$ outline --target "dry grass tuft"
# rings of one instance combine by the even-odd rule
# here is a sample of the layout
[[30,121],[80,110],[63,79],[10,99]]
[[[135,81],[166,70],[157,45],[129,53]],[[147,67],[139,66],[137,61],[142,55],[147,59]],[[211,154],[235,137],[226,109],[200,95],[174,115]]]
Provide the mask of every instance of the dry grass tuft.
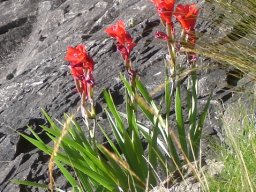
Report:
[[65,122],[63,126],[63,128],[60,136],[56,142],[54,144],[53,152],[52,152],[48,166],[49,180],[49,186],[48,186],[50,191],[53,192],[54,190],[54,177],[53,173],[55,162],[54,164],[55,158],[55,157],[59,151],[60,146],[61,142],[64,137],[68,132],[68,128],[70,127],[70,123],[72,122],[73,118],[73,116],[70,116]]

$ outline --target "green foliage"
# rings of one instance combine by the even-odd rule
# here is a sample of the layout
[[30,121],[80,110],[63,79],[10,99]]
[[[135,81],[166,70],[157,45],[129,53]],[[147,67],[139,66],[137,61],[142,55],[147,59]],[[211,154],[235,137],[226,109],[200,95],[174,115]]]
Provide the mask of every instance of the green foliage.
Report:
[[[74,190],[87,191],[95,191],[95,189],[103,189],[109,191],[144,191],[157,185],[160,181],[157,173],[160,169],[167,176],[170,172],[180,168],[183,163],[180,158],[179,150],[189,149],[194,150],[194,148],[188,148],[188,137],[186,134],[182,113],[181,100],[179,88],[176,89],[175,104],[176,102],[176,111],[180,111],[176,116],[181,131],[178,131],[180,140],[179,141],[169,127],[169,122],[161,116],[159,108],[154,102],[147,90],[140,80],[136,79],[135,84],[135,89],[131,87],[128,81],[121,75],[122,80],[126,89],[126,109],[125,113],[118,112],[111,95],[105,90],[104,95],[107,105],[105,110],[108,120],[113,132],[116,143],[115,145],[105,132],[103,127],[98,126],[107,139],[110,147],[106,147],[86,137],[85,133],[72,117],[65,115],[66,120],[62,130],[59,128],[46,112],[43,112],[51,127],[41,126],[49,137],[55,144],[59,142],[61,146],[57,149],[55,145],[53,147],[43,142],[37,134],[30,128],[33,138],[21,133],[22,136],[48,155],[55,154],[54,161]],[[139,122],[136,115],[137,111],[137,105],[149,120],[153,126],[147,127]],[[166,80],[166,94],[170,94],[174,90],[168,88],[170,81]],[[195,130],[195,138],[198,139],[194,145],[198,147],[200,138]],[[171,95],[165,97],[168,106],[170,106]],[[194,122],[200,128],[205,118],[197,124]],[[148,152],[146,156],[144,147],[148,147]],[[142,143],[142,138],[146,140],[146,145]],[[20,181],[20,184],[30,184]],[[133,91],[138,89],[138,93]],[[69,173],[72,168],[73,173]],[[208,102],[205,113],[209,104]],[[189,155],[186,151],[185,155]]]
[[210,191],[225,191],[229,192],[238,191],[252,192],[256,190],[256,177],[255,173],[256,167],[256,132],[255,128],[256,120],[254,112],[256,106],[253,104],[249,107],[240,101],[235,103],[227,109],[227,111],[223,119],[224,123],[223,130],[224,128],[225,139],[224,137],[225,145],[217,149],[218,154],[221,154],[220,158],[224,163],[224,169],[218,177],[208,178],[208,182],[210,187]]

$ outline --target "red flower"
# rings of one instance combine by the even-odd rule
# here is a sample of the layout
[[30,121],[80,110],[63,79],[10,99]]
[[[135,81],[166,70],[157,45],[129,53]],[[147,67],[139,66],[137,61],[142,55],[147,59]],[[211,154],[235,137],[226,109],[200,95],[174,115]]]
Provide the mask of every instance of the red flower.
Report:
[[123,21],[122,20],[118,20],[116,24],[112,25],[105,29],[105,32],[110,36],[116,39],[118,42],[119,43],[124,46],[127,44],[129,44],[133,43],[133,40],[128,32],[126,32],[125,25]]
[[133,48],[136,46],[136,43],[134,43],[132,38],[128,32],[126,31],[124,22],[122,20],[118,20],[116,24],[112,25],[105,29],[105,31],[109,36],[114,38],[117,40],[117,44],[116,45],[118,50],[121,54],[124,60],[127,61]]
[[198,15],[199,11],[196,6],[195,4],[189,4],[185,5],[179,4],[176,8],[174,15],[176,18],[180,23],[183,28],[186,32],[194,31],[196,22]]
[[92,74],[93,69],[94,71],[94,62],[87,52],[84,45],[79,45],[75,47],[68,47],[67,49],[67,53],[65,59],[66,60],[70,62],[70,65],[71,73],[76,83],[76,87],[78,91],[80,94],[85,96],[85,100],[86,100],[90,97],[90,93],[94,85],[94,80]]
[[156,7],[157,9],[157,11],[161,19],[165,21],[166,23],[172,27],[172,19],[171,19],[173,12],[174,9],[174,5],[176,0],[151,0]]
[[65,59],[66,61],[70,62],[71,66],[71,67],[75,67],[77,65],[81,66],[82,64],[82,67],[88,69],[89,71],[93,71],[94,67],[94,63],[93,61],[86,51],[86,50],[85,46],[80,44],[81,45],[79,45],[75,47],[71,47],[71,46],[67,48],[67,53]]
[[85,47],[82,45],[78,45],[78,46],[74,48],[75,47],[68,47],[67,49],[67,53],[65,59],[65,60],[70,62],[71,63],[76,64],[80,63],[84,61],[87,55],[86,54]]

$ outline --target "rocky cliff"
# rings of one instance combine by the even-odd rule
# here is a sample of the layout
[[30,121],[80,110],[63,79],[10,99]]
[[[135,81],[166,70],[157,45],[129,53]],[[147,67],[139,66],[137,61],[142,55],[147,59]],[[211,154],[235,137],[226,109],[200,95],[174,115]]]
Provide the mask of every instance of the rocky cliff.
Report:
[[[118,19],[123,19],[126,23],[137,44],[132,55],[132,59],[141,78],[152,92],[163,82],[164,76],[163,60],[166,54],[165,44],[154,38],[154,32],[163,28],[150,0],[54,0],[50,1],[42,0],[0,0],[0,6],[0,188],[0,192],[25,191],[25,189],[10,182],[12,178],[27,179],[32,181],[47,182],[47,162],[49,158],[40,152],[18,135],[17,131],[28,134],[27,128],[28,124],[47,141],[47,137],[43,134],[40,125],[46,123],[41,114],[41,108],[46,110],[52,117],[61,120],[63,113],[71,113],[76,112],[79,102],[79,95],[75,93],[73,80],[69,72],[68,64],[63,60],[67,45],[85,44],[88,50],[96,63],[94,72],[96,83],[95,92],[97,103],[97,111],[101,117],[102,111],[102,92],[105,88],[111,90],[118,105],[122,106],[123,100],[121,92],[122,88],[119,78],[119,73],[125,70],[112,39],[107,38],[103,31],[105,27]],[[231,95],[222,90],[227,85],[227,71],[220,69],[209,70],[202,73],[199,83],[200,89],[200,102],[204,103],[211,89],[215,90],[215,101],[212,105],[212,109],[216,107],[220,98],[228,99]],[[221,34],[215,27],[214,22],[216,18],[207,19],[214,11],[214,7],[200,3],[202,12],[196,28],[201,36]],[[213,117],[207,124],[206,134],[215,134],[218,126]],[[215,63],[207,58],[199,58],[199,64],[208,66]],[[59,177],[59,185],[65,189],[65,182]],[[158,98],[164,92],[157,90],[154,97]],[[184,62],[181,56],[180,62]],[[104,139],[99,135],[99,139]]]

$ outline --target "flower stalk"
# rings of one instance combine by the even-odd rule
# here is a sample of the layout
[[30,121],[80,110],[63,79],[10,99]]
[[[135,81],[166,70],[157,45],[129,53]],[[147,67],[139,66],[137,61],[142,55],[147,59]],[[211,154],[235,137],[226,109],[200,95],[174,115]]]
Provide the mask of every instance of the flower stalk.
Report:
[[134,105],[134,96],[136,92],[136,82],[135,84],[136,76],[136,72],[132,64],[130,57],[131,52],[136,45],[136,44],[131,36],[126,30],[124,22],[121,19],[114,24],[106,28],[105,31],[109,36],[117,40],[116,45],[117,49],[120,53],[124,61],[124,63],[127,73],[129,77],[129,82],[133,91],[133,95],[130,96],[131,104]]
[[[168,100],[173,96],[175,96],[175,113],[180,147],[185,158],[190,161],[196,160],[198,156],[198,151],[200,144],[200,139],[201,131],[197,122],[197,82],[196,61],[196,54],[192,52],[186,53],[189,70],[191,70],[188,81],[187,92],[189,116],[189,130],[186,131],[183,116],[181,92],[181,80],[178,74],[180,74],[181,66],[176,63],[177,52],[179,52],[181,47],[188,47],[194,49],[196,42],[195,26],[199,11],[195,4],[178,4],[174,11],[174,6],[175,0],[152,0],[157,9],[161,22],[166,27],[166,33],[160,32],[156,32],[155,37],[163,40],[167,42],[168,54],[168,66],[170,73],[170,78],[167,71],[165,91],[167,107],[171,106],[170,105]],[[172,20],[173,15],[180,24],[182,28],[179,40],[179,42],[175,36],[174,27]],[[166,119],[166,132],[169,130],[168,125],[168,116]],[[172,89],[174,84],[176,88],[174,92],[169,88],[172,83]],[[175,138],[170,137],[171,140],[175,140]],[[166,113],[169,114],[169,108]],[[167,95],[171,93],[171,97]],[[207,106],[205,110],[207,112]]]
[[[72,76],[73,76],[76,87],[76,89],[78,92],[80,96],[81,102],[80,109],[81,107],[81,113],[83,117],[83,119],[89,131],[89,135],[90,141],[94,142],[95,138],[95,127],[96,115],[93,98],[93,90],[94,84],[95,86],[94,79],[92,73],[94,69],[94,62],[87,52],[85,46],[80,44],[81,45],[79,45],[75,47],[68,47],[67,52],[65,59],[67,61],[70,63],[70,67]],[[89,119],[93,119],[93,124],[92,127],[89,123]]]
[[168,37],[167,45],[168,49],[169,56],[170,58],[169,57],[170,68],[170,72],[171,76],[175,76],[176,74],[176,52],[175,48],[176,48],[174,36],[173,32],[170,26],[168,25],[166,25],[166,33]]

